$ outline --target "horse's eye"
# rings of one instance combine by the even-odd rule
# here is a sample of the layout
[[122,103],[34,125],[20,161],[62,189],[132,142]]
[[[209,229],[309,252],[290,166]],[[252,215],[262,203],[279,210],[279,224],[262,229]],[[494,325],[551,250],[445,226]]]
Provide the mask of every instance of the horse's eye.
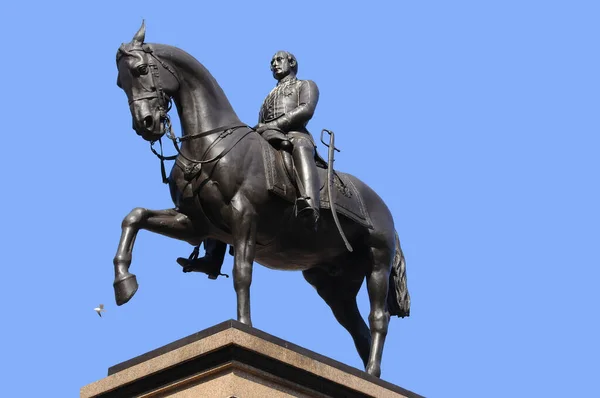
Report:
[[148,65],[144,64],[137,67],[138,73],[141,75],[146,75],[148,72]]

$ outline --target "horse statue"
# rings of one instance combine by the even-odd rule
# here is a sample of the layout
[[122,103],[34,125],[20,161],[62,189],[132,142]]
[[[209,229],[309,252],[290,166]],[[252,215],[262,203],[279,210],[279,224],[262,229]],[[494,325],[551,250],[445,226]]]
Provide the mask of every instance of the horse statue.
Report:
[[[173,46],[144,43],[145,27],[144,23],[130,42],[122,44],[117,53],[118,85],[127,94],[135,132],[152,145],[165,135],[173,140],[179,153],[167,179],[163,166],[163,179],[168,183],[175,208],[163,210],[135,208],[122,221],[122,232],[114,262],[115,275],[114,286],[117,305],[126,304],[139,288],[135,275],[129,272],[133,247],[138,231],[143,229],[198,246],[207,237],[232,245],[234,256],[233,279],[237,300],[237,320],[251,326],[250,299],[249,290],[252,278],[253,262],[277,270],[299,270],[330,307],[337,320],[350,333],[367,373],[380,377],[382,353],[391,315],[409,316],[410,300],[406,284],[405,262],[391,214],[384,202],[371,188],[354,176],[339,172],[335,173],[335,184],[323,184],[322,190],[336,189],[335,203],[328,203],[324,194],[321,200],[321,216],[317,232],[306,229],[298,224],[294,215],[295,186],[280,153],[253,129],[240,121],[222,89],[205,67],[189,54]],[[358,311],[356,297],[365,278],[370,302],[369,327]],[[175,104],[181,122],[182,136],[177,138],[172,135],[168,113],[172,100]],[[331,209],[336,206],[343,234],[338,234]],[[352,253],[343,238],[352,246]]]

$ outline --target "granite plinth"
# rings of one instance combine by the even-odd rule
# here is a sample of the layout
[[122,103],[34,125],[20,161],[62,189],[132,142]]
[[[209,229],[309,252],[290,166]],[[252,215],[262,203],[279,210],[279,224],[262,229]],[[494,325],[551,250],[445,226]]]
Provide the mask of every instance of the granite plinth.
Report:
[[416,394],[356,369],[235,321],[230,320],[109,368],[107,377],[83,387],[80,394],[80,398],[153,397],[237,397],[241,398],[268,397],[345,397],[352,398],[375,397],[380,398],[421,397]]

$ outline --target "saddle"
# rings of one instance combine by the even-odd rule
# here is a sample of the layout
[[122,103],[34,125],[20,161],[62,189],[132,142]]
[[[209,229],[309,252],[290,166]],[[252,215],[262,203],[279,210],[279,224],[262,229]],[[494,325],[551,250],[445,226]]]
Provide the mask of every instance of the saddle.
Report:
[[[267,185],[269,191],[291,203],[295,203],[297,197],[296,190],[295,173],[293,169],[291,155],[285,151],[276,149],[264,138],[261,142]],[[348,174],[335,171],[334,175],[335,205],[337,213],[365,227],[372,229],[372,224],[363,200]],[[327,179],[327,169],[328,165],[315,150],[315,158],[320,186],[320,209],[330,209]]]

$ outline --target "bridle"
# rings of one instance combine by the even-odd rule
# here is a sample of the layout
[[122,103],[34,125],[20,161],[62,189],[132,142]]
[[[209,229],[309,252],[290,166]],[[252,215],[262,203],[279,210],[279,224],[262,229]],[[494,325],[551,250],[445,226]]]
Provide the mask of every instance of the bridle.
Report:
[[[146,63],[149,69],[151,80],[151,87],[145,90],[147,94],[136,96],[134,94],[128,102],[130,107],[135,101],[157,99],[159,104],[158,109],[160,113],[160,120],[163,125],[163,130],[161,136],[165,134],[172,140],[176,138],[173,133],[170,118],[168,114],[172,106],[172,98],[165,93],[162,87],[158,65],[159,64],[165,69],[172,74],[180,85],[180,80],[176,73],[170,66],[155,55],[151,45],[147,44],[143,44],[140,46],[129,50],[125,50],[123,45],[117,55],[117,63],[123,54],[135,52],[143,52],[149,56]],[[163,156],[162,139],[150,141],[150,149],[161,161],[161,171],[163,183],[168,183],[164,163],[165,160],[174,160],[177,156]],[[157,140],[160,145],[160,154],[156,152],[153,146]],[[153,59],[157,62],[152,62]]]
[[155,55],[151,45],[147,44],[143,44],[138,48],[134,48],[128,51],[122,51],[125,52],[142,52],[149,55],[157,63],[151,62],[150,58],[146,64],[150,69],[149,73],[152,81],[152,85],[148,91],[150,94],[139,95],[138,97],[134,96],[129,101],[130,107],[135,101],[144,100],[158,99],[159,103],[159,109],[161,118],[168,119],[168,112],[171,108],[172,100],[164,91],[161,84],[159,69],[157,64],[158,62],[164,69],[171,73],[178,83],[178,84],[182,84],[177,74],[170,66]]

